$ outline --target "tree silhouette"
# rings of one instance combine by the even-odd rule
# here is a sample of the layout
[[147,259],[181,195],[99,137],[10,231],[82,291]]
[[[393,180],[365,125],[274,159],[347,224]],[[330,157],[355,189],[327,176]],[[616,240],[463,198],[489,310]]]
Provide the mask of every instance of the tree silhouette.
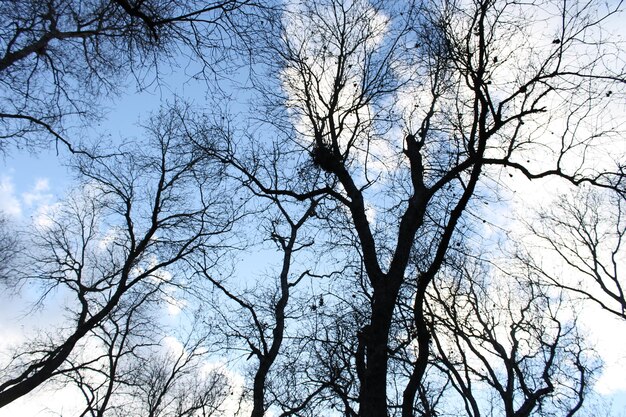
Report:
[[[83,180],[82,190],[73,195],[34,231],[32,247],[27,253],[22,273],[11,277],[18,282],[32,282],[42,286],[40,304],[54,291],[65,291],[69,297],[67,325],[47,339],[33,341],[32,347],[26,346],[16,352],[10,364],[3,372],[0,387],[0,407],[24,395],[59,373],[79,342],[114,315],[118,306],[136,291],[147,295],[157,290],[166,278],[165,274],[169,268],[178,268],[189,255],[201,248],[209,255],[226,246],[221,237],[230,228],[236,211],[229,209],[229,200],[220,196],[218,191],[222,184],[219,167],[212,166],[206,156],[197,153],[182,140],[188,131],[182,130],[181,119],[184,115],[181,109],[172,109],[156,116],[148,129],[150,140],[141,147],[128,146],[113,156],[102,158],[83,157],[78,168]],[[201,195],[197,198],[188,193],[195,186]]]
[[76,139],[67,137],[66,128],[91,121],[102,115],[102,107],[95,105],[101,97],[110,97],[120,94],[128,76],[132,75],[140,89],[159,81],[159,68],[174,59],[193,56],[201,71],[210,76],[238,37],[245,33],[249,24],[240,10],[248,5],[249,1],[228,0],[211,2],[166,0],[135,1],[119,0],[108,2],[96,1],[56,0],[45,2],[30,0],[3,2],[0,6],[0,15],[5,23],[0,31],[0,42],[3,51],[0,57],[0,125],[1,145],[4,150],[8,139],[23,139],[15,142],[18,147],[43,145],[42,137],[50,137],[73,152],[84,151]]
[[[619,10],[589,5],[551,4],[545,8],[532,4],[501,4],[492,1],[412,3],[408,6],[395,3],[327,1],[295,6],[282,17],[280,35],[266,37],[268,73],[280,74],[278,87],[263,74],[257,79],[267,110],[264,120],[276,128],[280,148],[302,155],[299,171],[286,175],[311,177],[308,189],[277,188],[263,183],[253,170],[236,163],[236,167],[269,194],[290,196],[297,201],[327,195],[330,215],[337,228],[350,228],[353,240],[339,240],[339,245],[354,244],[366,275],[367,321],[360,329],[352,366],[357,368],[359,385],[354,407],[360,416],[382,416],[400,408],[404,417],[415,414],[416,395],[422,386],[431,355],[432,333],[425,308],[427,292],[460,241],[471,238],[470,230],[488,222],[482,207],[505,196],[505,178],[514,172],[534,181],[550,177],[575,186],[583,184],[614,190],[624,198],[622,155],[611,155],[606,141],[619,139],[619,127],[609,121],[610,101],[625,82],[621,66],[602,63],[606,46],[600,35],[602,23]],[[415,354],[403,378],[392,373],[398,342],[395,329],[401,305],[411,303]],[[549,29],[540,31],[529,17],[538,14]],[[401,393],[399,404],[390,404],[390,388]],[[603,165],[595,163],[602,154]]]
[[[243,402],[249,402],[252,415],[311,416],[340,414],[357,417],[467,415],[574,415],[581,409],[598,366],[569,305],[572,293],[594,301],[612,313],[623,316],[623,295],[618,273],[623,256],[624,142],[622,103],[624,98],[623,48],[607,32],[621,11],[621,3],[454,1],[405,2],[322,0],[259,7],[258,24],[245,37],[254,59],[238,89],[212,100],[202,116],[180,107],[159,115],[149,130],[156,149],[125,148],[101,158],[80,158],[79,174],[92,197],[64,205],[50,228],[41,229],[29,276],[47,283],[43,290],[65,286],[75,297],[72,331],[52,345],[16,356],[16,370],[0,387],[0,406],[25,394],[63,368],[80,339],[124,318],[115,314],[129,294],[149,294],[159,286],[176,285],[199,303],[203,315],[219,318],[211,333],[212,345],[247,377]],[[197,32],[175,32],[187,24],[187,12],[151,9],[156,3],[117,2],[106,4],[138,27],[147,51],[172,37],[194,43]],[[540,186],[557,195],[565,188],[587,193],[583,203],[565,200],[540,212],[538,219],[521,212],[533,238],[527,252],[508,253],[521,225],[509,216],[520,201],[534,199]],[[534,249],[546,245],[560,257],[561,266],[587,284],[578,287],[559,275]],[[239,264],[238,254],[264,255],[273,249],[266,270]],[[103,254],[89,246],[105,240],[95,232],[98,224],[113,235]],[[207,13],[218,13],[217,26],[240,4],[227,2]],[[602,211],[600,194],[613,202],[611,212]],[[158,275],[175,267],[180,282]],[[144,369],[162,375],[169,366]]]

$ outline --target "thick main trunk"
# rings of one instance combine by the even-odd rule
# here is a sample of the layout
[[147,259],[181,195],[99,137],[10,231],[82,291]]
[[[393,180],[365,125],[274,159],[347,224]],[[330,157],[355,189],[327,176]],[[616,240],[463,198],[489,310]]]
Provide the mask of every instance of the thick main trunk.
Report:
[[256,374],[254,379],[253,394],[253,408],[251,413],[251,417],[263,417],[265,412],[265,403],[264,399],[265,385],[271,362],[263,359]]
[[370,325],[363,329],[363,333],[359,341],[364,344],[364,360],[363,369],[360,376],[361,382],[359,397],[359,417],[384,417],[388,415],[387,398],[387,379],[389,352],[388,346],[392,315],[396,291],[392,291],[388,294],[383,299],[373,305]]
[[360,405],[359,412],[359,417],[382,417],[387,416],[387,375],[388,355],[387,348],[388,332],[383,333],[383,330],[372,331],[370,335],[371,339],[367,344],[366,353],[366,363],[359,396],[359,401]]

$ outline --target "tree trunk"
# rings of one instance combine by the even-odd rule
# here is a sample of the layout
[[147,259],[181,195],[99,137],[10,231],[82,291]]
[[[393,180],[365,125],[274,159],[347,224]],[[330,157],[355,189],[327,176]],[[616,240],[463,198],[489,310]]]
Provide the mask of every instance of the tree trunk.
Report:
[[377,292],[381,294],[381,289],[374,292],[374,303],[372,307],[371,323],[363,329],[360,340],[365,346],[365,360],[364,367],[361,377],[361,383],[359,395],[359,417],[383,417],[388,416],[387,401],[387,381],[388,359],[389,352],[388,348],[389,334],[395,298],[397,291],[389,291],[389,288],[382,288],[384,297],[377,297]]
[[263,358],[262,359],[254,379],[253,394],[253,408],[251,413],[251,417],[264,417],[264,407],[265,403],[264,399],[265,385],[270,366],[273,361],[269,362]]

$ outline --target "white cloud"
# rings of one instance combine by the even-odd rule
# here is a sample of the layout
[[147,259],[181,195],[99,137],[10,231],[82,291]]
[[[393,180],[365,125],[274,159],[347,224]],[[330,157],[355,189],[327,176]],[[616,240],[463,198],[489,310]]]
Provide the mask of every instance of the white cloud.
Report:
[[28,191],[20,192],[16,187],[13,177],[5,174],[0,176],[0,211],[12,217],[22,217],[25,211],[31,212],[36,223],[45,223],[45,219],[55,205],[52,202],[55,196],[50,192],[51,188],[48,178],[37,178]]
[[172,336],[166,336],[163,340],[163,344],[167,351],[171,353],[176,356],[182,356],[185,352],[185,348],[183,344],[176,337]]
[[40,229],[46,229],[52,227],[54,217],[56,212],[61,208],[61,203],[56,203],[54,204],[43,204],[37,207],[36,211],[33,215],[33,224]]
[[[20,398],[0,409],[0,417],[16,417],[14,416],[27,417],[62,416],[79,415],[81,406],[81,394],[74,386],[65,386],[63,389],[39,388],[28,395]],[[52,397],[55,400],[51,401]]]
[[226,399],[220,407],[224,415],[233,416],[248,416],[252,410],[252,403],[245,395],[245,378],[238,372],[229,367],[224,359],[220,361],[206,362],[202,369],[202,373],[205,377],[212,372],[218,372],[222,374],[226,377],[231,389],[230,395]]
[[46,178],[41,178],[36,180],[36,185],[35,183],[34,191],[47,191],[50,189],[49,184],[49,180]]
[[173,294],[164,294],[163,297],[167,305],[167,311],[170,316],[177,316],[187,304],[185,300],[180,298],[176,298]]
[[17,217],[21,216],[22,210],[20,202],[15,193],[15,189],[12,177],[4,175],[0,176],[0,211],[10,216]]
[[589,330],[596,349],[600,355],[604,363],[603,369],[594,388],[599,393],[603,395],[609,395],[621,393],[626,395],[626,351],[623,350],[626,345],[626,332],[624,331],[624,322],[616,318],[595,306],[591,306],[584,309],[582,316],[585,325]]
[[21,197],[24,203],[27,207],[31,207],[35,206],[44,205],[48,203],[53,199],[53,195],[49,192],[50,188],[49,184],[49,180],[45,178],[38,178],[35,182],[31,190],[21,194]]

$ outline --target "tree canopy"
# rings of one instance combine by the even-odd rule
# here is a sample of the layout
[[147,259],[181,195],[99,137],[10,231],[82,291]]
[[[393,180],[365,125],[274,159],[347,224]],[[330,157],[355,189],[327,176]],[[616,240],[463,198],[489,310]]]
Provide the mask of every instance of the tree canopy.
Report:
[[[325,0],[306,2],[71,1],[3,2],[0,113],[2,149],[45,146],[52,137],[69,154],[76,185],[47,216],[29,227],[0,222],[4,264],[0,273],[7,292],[35,288],[34,307],[64,309],[58,328],[30,335],[9,354],[0,371],[0,409],[41,389],[74,390],[76,415],[224,416],[505,416],[510,417],[596,415],[594,384],[603,367],[585,326],[584,310],[595,308],[626,326],[623,263],[626,138],[624,46],[619,33],[623,2],[456,0],[413,1]],[[124,88],[161,82],[161,66],[180,67],[191,62],[206,87],[206,104],[187,103],[184,96],[162,102],[160,111],[150,116],[141,139],[83,140],[75,133],[102,115],[101,104],[125,94]]]

